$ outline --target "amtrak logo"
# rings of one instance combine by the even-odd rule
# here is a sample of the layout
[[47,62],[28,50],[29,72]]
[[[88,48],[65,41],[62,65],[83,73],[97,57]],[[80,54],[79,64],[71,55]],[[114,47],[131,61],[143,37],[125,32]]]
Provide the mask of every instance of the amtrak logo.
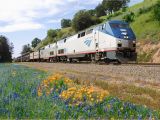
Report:
[[88,39],[83,42],[89,47],[91,44],[92,40],[91,40]]

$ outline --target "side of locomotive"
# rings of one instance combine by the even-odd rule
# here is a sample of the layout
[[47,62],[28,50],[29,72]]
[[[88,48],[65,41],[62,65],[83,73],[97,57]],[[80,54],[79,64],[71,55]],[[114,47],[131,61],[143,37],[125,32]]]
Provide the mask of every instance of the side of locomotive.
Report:
[[135,61],[137,56],[136,53],[136,38],[132,30],[126,22],[120,21],[110,21],[95,27],[88,29],[77,34],[71,37],[61,40],[57,42],[57,55],[59,60],[66,61],[70,61],[75,60],[80,61],[84,60],[91,61],[101,61],[110,62],[114,61],[124,63],[122,62]]

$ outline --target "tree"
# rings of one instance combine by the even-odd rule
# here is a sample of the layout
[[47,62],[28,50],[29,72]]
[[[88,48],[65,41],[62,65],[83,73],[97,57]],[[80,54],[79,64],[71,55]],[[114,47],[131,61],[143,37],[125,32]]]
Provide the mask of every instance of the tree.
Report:
[[100,4],[95,8],[96,16],[98,17],[106,15],[104,8],[102,4]]
[[160,24],[160,0],[159,0],[155,6],[153,10],[153,15],[154,19],[158,21]]
[[61,22],[61,26],[62,28],[71,27],[71,20],[69,19],[62,19]]
[[98,18],[94,19],[96,18],[92,16],[88,11],[84,10],[81,10],[75,14],[73,19],[72,22],[72,28],[77,32],[85,29],[89,27],[98,23],[99,22]]
[[33,49],[34,48],[42,41],[38,38],[34,38],[31,44],[32,44]]
[[103,0],[102,3],[103,7],[105,11],[108,11],[112,13],[114,11],[115,12],[121,9],[122,8],[123,8],[127,7],[127,3],[131,2],[129,1],[131,0]]
[[11,62],[12,60],[12,54],[10,48],[10,44],[9,46],[8,39],[4,36],[0,36],[0,62]]
[[51,29],[47,31],[47,40],[51,43],[52,42],[56,42],[56,40],[57,34],[59,30],[58,29],[56,30]]
[[124,16],[123,19],[125,21],[129,23],[133,22],[135,17],[135,14],[132,12],[130,12],[130,13]]
[[11,42],[9,49],[9,50],[12,56],[13,52],[14,54],[13,48],[14,50],[14,44]]
[[88,13],[93,16],[96,16],[96,10],[94,9],[90,9],[92,10],[88,10]]
[[21,54],[24,54],[32,51],[31,50],[30,44],[26,44],[28,45],[24,45],[22,48],[22,50]]

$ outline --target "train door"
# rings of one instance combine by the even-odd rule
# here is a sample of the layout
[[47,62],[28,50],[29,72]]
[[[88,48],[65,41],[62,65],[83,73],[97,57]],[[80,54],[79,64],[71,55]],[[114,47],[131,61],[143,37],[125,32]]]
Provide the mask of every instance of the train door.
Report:
[[99,49],[99,31],[96,30],[94,33],[95,46],[95,49],[97,53]]
[[[100,60],[99,47],[99,31],[97,30],[95,30],[94,33],[95,47],[95,52],[96,52],[94,56],[94,61],[96,61],[96,62]],[[93,61],[93,58],[92,59]]]

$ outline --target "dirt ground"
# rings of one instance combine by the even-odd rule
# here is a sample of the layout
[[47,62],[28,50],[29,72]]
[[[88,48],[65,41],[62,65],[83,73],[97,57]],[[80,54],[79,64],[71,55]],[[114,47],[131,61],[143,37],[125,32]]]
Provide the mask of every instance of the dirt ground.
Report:
[[70,77],[74,78],[89,80],[104,80],[108,82],[115,83],[126,83],[134,85],[143,87],[147,86],[153,88],[154,89],[160,90],[160,66],[141,66],[135,65],[137,66],[129,65],[117,65],[119,66],[113,65],[106,65],[86,64],[82,64],[56,63],[20,63],[23,64],[23,65],[35,68],[48,71],[52,73],[56,73],[59,72],[65,74]]

